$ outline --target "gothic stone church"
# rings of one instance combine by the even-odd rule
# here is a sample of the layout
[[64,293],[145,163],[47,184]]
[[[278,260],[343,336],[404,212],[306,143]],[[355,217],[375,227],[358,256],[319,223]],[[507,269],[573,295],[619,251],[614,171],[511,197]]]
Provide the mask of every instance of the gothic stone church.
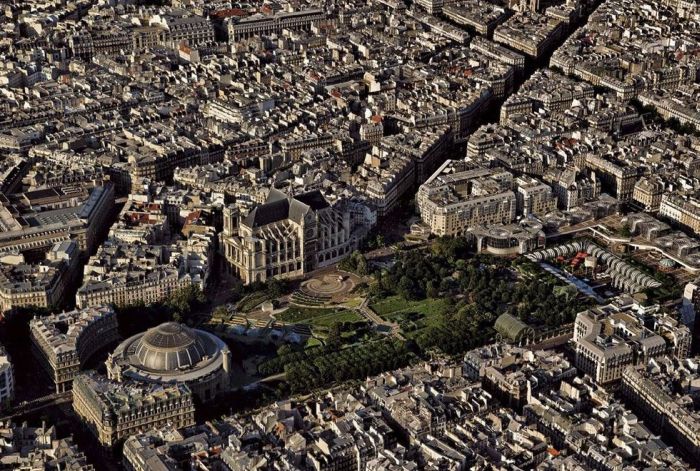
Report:
[[338,261],[350,254],[357,245],[357,239],[351,234],[350,213],[346,211],[332,207],[319,191],[313,191],[298,195],[291,196],[273,188],[269,194],[266,202],[256,207],[246,216],[242,216],[237,208],[231,207],[225,211],[222,245],[229,270],[246,284],[274,277],[283,278],[296,277]]

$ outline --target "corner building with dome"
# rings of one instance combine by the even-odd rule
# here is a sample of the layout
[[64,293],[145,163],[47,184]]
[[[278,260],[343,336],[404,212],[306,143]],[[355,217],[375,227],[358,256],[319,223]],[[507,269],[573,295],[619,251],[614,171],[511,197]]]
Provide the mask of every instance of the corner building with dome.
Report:
[[215,335],[174,322],[167,322],[129,338],[120,344],[108,358],[106,364],[109,378],[116,381],[134,380],[149,383],[171,384],[178,383],[186,384],[200,401],[205,402],[212,400],[219,394],[227,390],[230,384],[231,360],[231,353],[227,345]]

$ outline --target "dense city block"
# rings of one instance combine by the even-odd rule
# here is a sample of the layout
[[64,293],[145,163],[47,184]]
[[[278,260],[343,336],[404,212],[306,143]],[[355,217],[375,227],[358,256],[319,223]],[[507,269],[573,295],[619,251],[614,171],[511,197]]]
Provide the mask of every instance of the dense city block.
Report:
[[691,470],[700,467],[700,260],[700,3],[682,0],[4,0],[0,12],[0,470],[423,471],[566,471]]

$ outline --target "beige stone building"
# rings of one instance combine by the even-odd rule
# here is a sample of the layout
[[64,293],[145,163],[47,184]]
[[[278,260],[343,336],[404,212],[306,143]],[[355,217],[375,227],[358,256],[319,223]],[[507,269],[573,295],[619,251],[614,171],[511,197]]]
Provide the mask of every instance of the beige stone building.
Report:
[[[363,162],[351,179],[351,185],[361,192],[376,211],[379,217],[387,216],[409,195],[415,191],[415,187],[427,180],[443,161],[453,141],[452,128],[443,123],[439,125],[426,125],[417,132],[409,131],[384,137],[365,154]],[[440,119],[445,118],[444,114],[438,114]],[[411,108],[407,104],[406,113]]]
[[76,299],[77,307],[83,307],[110,304],[117,306],[129,306],[139,303],[150,304],[160,302],[181,288],[194,284],[205,290],[209,272],[209,259],[214,235],[200,237],[198,234],[186,240],[181,240],[169,245],[155,245],[135,244],[114,238],[107,239],[83,269],[83,285],[77,290]]
[[664,187],[663,181],[657,177],[643,177],[637,181],[634,187],[632,200],[643,207],[644,211],[656,212],[660,208]]
[[30,323],[30,333],[33,352],[56,386],[56,392],[61,393],[71,388],[73,380],[79,371],[96,352],[119,339],[117,320],[114,310],[110,307],[102,306],[54,314],[43,317],[35,317]]
[[416,197],[416,201],[423,221],[434,235],[465,236],[468,229],[479,225],[506,224],[513,222],[516,215],[516,194],[512,191],[513,177],[509,172],[482,168],[469,168],[462,162],[447,161],[420,187]]
[[595,200],[601,196],[601,185],[600,181],[596,176],[595,172],[590,172],[589,176],[574,167],[569,167],[559,172],[556,171],[548,174],[549,179],[547,181],[551,184],[555,195],[557,196],[559,208],[566,210],[581,206],[587,202]]
[[0,309],[4,312],[10,311],[16,308],[27,307],[49,308],[60,305],[65,301],[64,296],[67,288],[75,279],[75,272],[79,258],[79,250],[75,241],[65,240],[55,244],[42,262],[35,264],[26,263],[23,255],[10,253],[0,256]]
[[557,207],[557,200],[552,191],[550,186],[534,178],[525,176],[522,176],[515,179],[515,185],[517,188],[516,196],[517,200],[517,214],[524,216],[529,216],[531,215],[542,216],[556,209]]
[[632,197],[635,185],[637,181],[638,173],[637,167],[630,166],[625,163],[607,158],[600,157],[592,154],[587,154],[584,160],[584,166],[593,171],[600,180],[605,190],[613,196],[622,202],[628,202]]
[[[44,252],[50,249],[54,244],[70,239],[75,240],[82,253],[90,253],[94,248],[114,205],[114,185],[106,181],[102,186],[94,187],[86,200],[70,209],[44,203],[35,209],[19,209],[10,203],[4,196],[0,196],[0,220],[7,230],[0,232],[0,247],[3,251]],[[55,199],[60,199],[59,191],[54,189]],[[39,190],[34,193],[48,192],[48,190]]]
[[273,189],[269,194],[267,202],[254,208],[247,216],[241,216],[236,208],[229,208],[226,213],[221,243],[229,270],[246,284],[275,277],[284,278],[295,277],[324,266],[337,262],[349,254],[357,246],[357,241],[351,232],[350,215],[348,211],[331,207],[320,192],[316,191],[294,196],[290,196]]
[[[622,378],[621,392],[633,408],[656,433],[662,433],[673,440],[683,452],[690,456],[697,458],[700,454],[700,414],[693,406],[693,402],[689,394],[676,394],[668,386],[673,383],[682,384],[691,384],[698,380],[697,374],[693,375],[687,383],[680,381],[671,381],[668,374],[673,372],[673,366],[664,360],[662,368],[650,369],[629,367],[624,372]],[[688,393],[693,386],[686,386]],[[683,376],[682,372],[677,376]]]
[[96,375],[80,375],[75,378],[73,386],[73,407],[75,412],[92,431],[103,446],[112,447],[129,436],[155,428],[171,425],[178,429],[195,425],[193,396],[189,388],[184,384],[162,385],[150,385],[114,382]]
[[278,12],[273,15],[255,15],[247,17],[236,17],[229,21],[227,27],[229,39],[232,42],[240,40],[240,39],[262,34],[280,33],[286,29],[291,31],[300,30],[309,30],[313,24],[325,19],[326,15],[324,11],[320,9],[304,9],[296,11],[282,11]]
[[3,345],[0,345],[0,410],[3,410],[10,405],[14,398],[15,387],[14,376],[14,370],[12,362]]
[[538,59],[552,49],[566,29],[566,23],[539,13],[531,12],[518,12],[504,23],[495,28],[493,40],[532,57]]
[[[579,313],[575,320],[573,337],[576,353],[575,364],[578,369],[592,377],[597,384],[602,385],[618,382],[627,367],[645,363],[654,358],[667,354],[673,355],[679,358],[685,358],[689,352],[691,336],[689,329],[670,318],[654,312],[657,307],[644,307],[634,304],[623,305],[613,304],[607,306],[597,307]],[[647,328],[642,320],[645,317],[656,317],[654,330]]]
[[669,219],[683,226],[692,231],[696,234],[700,234],[700,202],[694,198],[681,196],[673,194],[667,194],[662,196],[659,211],[659,215]]

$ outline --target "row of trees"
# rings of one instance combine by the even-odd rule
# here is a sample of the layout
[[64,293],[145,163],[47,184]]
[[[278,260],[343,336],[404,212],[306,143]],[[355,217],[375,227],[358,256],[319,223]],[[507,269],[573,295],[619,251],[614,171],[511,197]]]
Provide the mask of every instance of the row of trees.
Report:
[[387,338],[343,346],[338,329],[332,328],[326,345],[303,349],[297,349],[291,345],[284,345],[279,348],[277,356],[269,359],[258,366],[258,372],[265,377],[286,372],[288,381],[295,387],[295,391],[304,391],[329,384],[335,381],[364,378],[365,376],[405,365],[415,356],[404,341]]
[[398,368],[407,365],[415,356],[408,349],[404,341],[390,339],[351,345],[340,349],[326,348],[316,349],[311,353],[307,350],[301,359],[287,363],[284,367],[287,379],[293,392],[303,392],[328,385],[332,383],[355,379],[360,379],[385,371]]
[[186,322],[191,319],[194,311],[201,309],[207,300],[199,285],[190,284],[178,290],[165,300],[164,306],[172,312],[173,320],[177,322]]

